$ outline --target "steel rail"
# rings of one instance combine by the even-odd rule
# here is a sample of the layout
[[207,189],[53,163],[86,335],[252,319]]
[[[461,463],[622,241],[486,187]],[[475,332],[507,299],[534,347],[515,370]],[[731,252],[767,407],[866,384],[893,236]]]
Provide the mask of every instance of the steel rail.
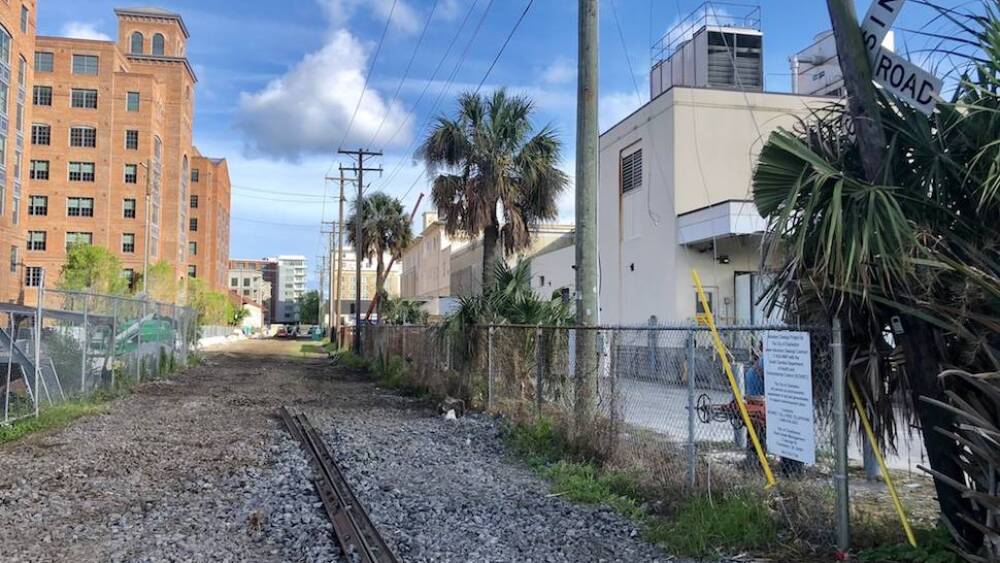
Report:
[[281,407],[279,414],[292,437],[296,439],[307,453],[311,463],[320,471],[313,480],[346,559],[360,563],[400,563],[398,559],[386,543],[357,499],[323,440],[304,414],[293,415],[286,407]]

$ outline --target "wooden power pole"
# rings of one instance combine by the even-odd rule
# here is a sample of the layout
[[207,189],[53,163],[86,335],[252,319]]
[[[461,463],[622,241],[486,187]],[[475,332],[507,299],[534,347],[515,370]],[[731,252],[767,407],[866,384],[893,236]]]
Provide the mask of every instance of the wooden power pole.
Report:
[[355,318],[355,333],[353,341],[354,352],[359,355],[362,353],[361,340],[361,287],[363,235],[362,225],[363,207],[364,172],[368,171],[381,173],[383,168],[365,168],[365,157],[376,156],[382,156],[382,151],[369,151],[362,148],[357,150],[338,150],[339,154],[349,155],[357,160],[357,166],[344,168],[341,170],[353,171],[356,175],[357,198],[355,208],[355,225],[356,229],[355,238],[356,267]]
[[[597,324],[598,316],[597,206],[598,168],[598,20],[599,0],[578,0],[578,79],[575,201],[576,209],[575,259],[576,267],[576,324],[581,327],[592,327]],[[576,400],[575,415],[577,425],[586,425],[593,414],[597,369],[597,331],[585,329],[576,331],[575,356],[575,382]]]

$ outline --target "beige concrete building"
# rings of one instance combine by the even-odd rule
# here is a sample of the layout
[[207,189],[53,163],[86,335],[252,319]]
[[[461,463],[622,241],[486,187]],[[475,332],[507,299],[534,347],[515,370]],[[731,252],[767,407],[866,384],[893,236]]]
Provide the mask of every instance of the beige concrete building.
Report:
[[401,297],[423,303],[423,308],[432,316],[439,317],[449,312],[453,300],[451,290],[451,264],[452,254],[467,245],[468,241],[451,239],[446,233],[444,222],[440,220],[436,212],[430,211],[422,215],[422,230],[402,256]]
[[[483,252],[481,238],[467,244],[451,254],[450,265],[450,284],[451,296],[456,297],[475,295],[482,292],[482,268]],[[531,230],[532,243],[529,247],[516,255],[508,257],[508,263],[513,264],[519,260],[531,256],[574,230],[574,225],[556,224],[542,224]]]
[[[343,255],[343,266],[339,293],[341,301],[340,309],[341,321],[343,325],[353,325],[356,308],[356,257],[353,248],[344,246]],[[377,263],[373,260],[367,259],[362,261],[361,276],[361,315],[365,315],[376,293]],[[402,268],[401,261],[397,260],[389,271],[385,283],[385,289],[388,295],[393,298],[401,297],[401,278]],[[326,279],[330,280],[328,295],[336,297],[336,275],[337,253],[334,249],[328,262],[331,266],[330,274]],[[384,265],[388,266],[391,258],[388,254],[384,258]],[[324,325],[333,326],[332,319],[324,319]]]
[[[831,99],[739,89],[739,75],[731,87],[696,87],[685,84],[685,73],[676,73],[662,93],[601,135],[598,216],[600,267],[600,322],[607,324],[646,324],[653,315],[660,322],[691,322],[700,311],[690,271],[697,268],[719,322],[763,322],[762,311],[754,303],[762,288],[760,244],[767,225],[751,201],[753,167],[760,149],[772,129],[790,126],[813,105],[827,104]],[[731,38],[744,32],[738,26],[719,29],[705,23],[695,34],[695,38],[705,34],[708,47],[739,44]],[[673,66],[669,58],[654,63],[654,93],[664,82],[664,70]],[[709,76],[721,81],[730,68],[713,67]],[[694,58],[692,64],[709,64],[733,59]],[[746,36],[760,38],[759,29],[748,29]],[[694,77],[706,75],[696,67],[689,74]],[[712,34],[726,34],[723,40]]]
[[[19,80],[30,95],[31,109],[18,110],[20,130],[16,145],[10,142],[13,176],[25,176],[19,207],[23,208],[22,235],[13,234],[11,240],[22,241],[23,256],[11,261],[24,266],[12,291],[9,287],[7,298],[26,298],[23,286],[36,286],[44,269],[47,286],[56,284],[69,245],[87,242],[108,248],[122,260],[125,275],[133,278],[142,272],[145,256],[150,264],[163,260],[172,265],[179,281],[191,275],[205,278],[214,289],[224,289],[229,233],[228,169],[217,160],[201,165],[212,179],[212,191],[199,195],[198,220],[210,223],[209,238],[190,237],[192,162],[198,155],[192,144],[195,75],[186,55],[187,29],[180,15],[156,8],[118,9],[118,42],[38,36],[29,47],[27,34],[20,56],[30,60]],[[26,5],[30,30],[33,16],[30,3]],[[192,257],[189,237],[198,251]]]

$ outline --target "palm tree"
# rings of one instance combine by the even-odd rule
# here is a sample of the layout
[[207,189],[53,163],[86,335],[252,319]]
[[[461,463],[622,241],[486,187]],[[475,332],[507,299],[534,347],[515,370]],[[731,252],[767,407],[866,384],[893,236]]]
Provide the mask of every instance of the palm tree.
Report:
[[384,297],[386,276],[384,258],[387,254],[394,259],[399,259],[412,241],[413,237],[409,218],[405,214],[402,202],[395,198],[384,193],[377,192],[363,199],[361,220],[362,240],[360,244],[357,240],[357,212],[352,213],[347,220],[348,240],[361,258],[376,261],[376,296],[378,309],[381,313],[381,302]]
[[[1000,25],[995,8],[986,3],[986,15],[960,15],[956,10],[941,8],[941,16],[957,25],[952,54],[967,50],[969,63],[960,68],[955,95],[930,118],[883,95],[878,103],[888,142],[882,176],[876,182],[865,182],[857,143],[844,127],[844,107],[836,105],[817,111],[794,131],[775,131],[762,150],[754,178],[754,196],[758,210],[769,222],[768,254],[781,264],[769,297],[802,318],[839,316],[844,319],[850,376],[864,389],[869,407],[877,413],[885,444],[892,447],[895,422],[891,391],[900,387],[910,390],[910,406],[919,419],[943,516],[970,552],[982,545],[985,518],[983,507],[971,501],[989,481],[998,479],[997,469],[958,436],[976,407],[983,406],[983,393],[971,391],[970,379],[943,375],[960,372],[995,382],[1000,376],[1000,227],[1000,117]],[[989,476],[976,475],[979,467],[993,467]],[[993,397],[994,421],[1000,399]]]
[[459,234],[471,238],[483,235],[482,288],[487,294],[495,284],[494,267],[501,257],[525,248],[530,244],[532,227],[541,222],[557,218],[556,200],[568,183],[568,177],[557,167],[560,157],[561,143],[554,130],[547,126],[535,133],[530,120],[534,107],[531,101],[521,96],[510,96],[501,88],[488,97],[473,93],[462,94],[458,100],[458,112],[455,118],[440,117],[419,151],[433,180],[432,200],[444,218],[447,232],[451,235]]

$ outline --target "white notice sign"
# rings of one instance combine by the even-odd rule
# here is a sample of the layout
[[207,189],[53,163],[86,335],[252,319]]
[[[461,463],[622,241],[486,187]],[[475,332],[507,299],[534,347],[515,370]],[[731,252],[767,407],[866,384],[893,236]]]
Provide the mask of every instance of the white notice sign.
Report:
[[766,443],[768,452],[786,458],[797,460],[807,464],[815,464],[816,455],[811,367],[810,336],[808,332],[768,331],[764,336],[763,352],[766,418]]

